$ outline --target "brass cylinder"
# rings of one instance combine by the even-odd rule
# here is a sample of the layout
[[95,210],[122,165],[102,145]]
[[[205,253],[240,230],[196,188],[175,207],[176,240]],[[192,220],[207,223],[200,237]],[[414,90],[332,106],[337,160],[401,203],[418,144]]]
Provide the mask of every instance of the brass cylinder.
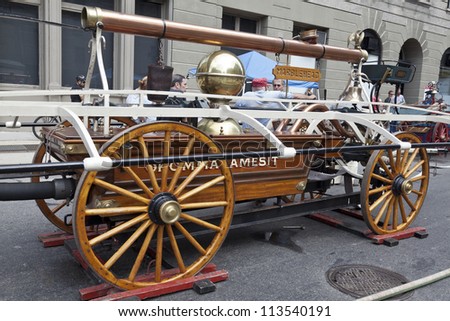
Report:
[[318,44],[310,44],[302,41],[285,39],[235,31],[198,26],[186,24],[143,16],[126,14],[94,7],[84,7],[81,16],[81,23],[83,28],[91,29],[96,28],[97,23],[101,23],[103,30],[107,31],[153,37],[164,38],[172,40],[184,41],[219,46],[226,46],[244,49],[255,50],[317,58],[321,58],[340,61],[345,61],[355,63],[359,63],[362,58],[367,59],[368,55],[365,50],[342,48]]

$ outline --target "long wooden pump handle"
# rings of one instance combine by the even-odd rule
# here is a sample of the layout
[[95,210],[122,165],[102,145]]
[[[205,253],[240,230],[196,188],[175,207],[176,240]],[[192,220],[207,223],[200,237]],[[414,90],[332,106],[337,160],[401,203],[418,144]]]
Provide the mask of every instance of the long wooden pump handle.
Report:
[[81,20],[82,27],[88,29],[92,29],[97,27],[97,23],[101,23],[103,30],[107,31],[168,39],[220,46],[226,46],[244,49],[265,51],[269,52],[302,56],[307,57],[320,58],[355,63],[359,63],[363,59],[367,60],[368,55],[366,50],[342,48],[318,44],[310,44],[303,41],[279,38],[247,33],[186,24],[138,15],[125,14],[113,11],[105,10],[95,7],[84,7],[82,11]]

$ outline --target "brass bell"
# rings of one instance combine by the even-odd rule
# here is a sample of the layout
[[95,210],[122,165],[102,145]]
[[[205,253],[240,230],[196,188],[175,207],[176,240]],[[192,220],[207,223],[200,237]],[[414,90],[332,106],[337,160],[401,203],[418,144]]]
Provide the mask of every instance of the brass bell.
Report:
[[353,103],[364,102],[364,100],[362,97],[362,89],[363,88],[359,87],[350,86],[342,93],[340,98],[339,99],[339,100],[352,102]]
[[209,135],[241,135],[242,131],[241,127],[238,122],[230,118],[224,120],[209,118],[203,118],[199,123],[197,127],[198,129],[203,131]]

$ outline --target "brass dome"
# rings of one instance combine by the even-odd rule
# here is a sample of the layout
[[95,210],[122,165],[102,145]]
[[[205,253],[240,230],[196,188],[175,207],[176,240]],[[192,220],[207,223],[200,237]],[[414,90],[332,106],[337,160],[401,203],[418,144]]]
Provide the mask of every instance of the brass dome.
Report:
[[203,131],[209,135],[241,135],[242,131],[241,127],[238,122],[230,118],[225,120],[221,120],[209,118],[203,118],[199,123],[197,127],[198,129]]
[[[243,65],[236,55],[226,50],[219,50],[208,55],[199,62],[196,75],[197,82],[202,93],[222,95],[230,95],[234,96],[240,93],[243,88],[245,81],[245,71]],[[229,100],[218,100],[212,99],[213,102],[220,103],[225,103]]]

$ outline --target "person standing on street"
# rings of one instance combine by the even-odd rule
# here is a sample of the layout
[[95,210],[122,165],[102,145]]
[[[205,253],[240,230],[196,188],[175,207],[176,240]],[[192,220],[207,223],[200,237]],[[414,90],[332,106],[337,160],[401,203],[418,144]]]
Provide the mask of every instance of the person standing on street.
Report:
[[394,103],[402,105],[406,103],[404,96],[402,94],[400,89],[398,89],[396,98],[396,102]]
[[[86,81],[86,79],[84,75],[80,75],[76,77],[76,84],[70,89],[75,90],[79,90],[84,89]],[[71,101],[74,102],[83,102],[83,95],[73,94],[75,95],[71,95]]]

